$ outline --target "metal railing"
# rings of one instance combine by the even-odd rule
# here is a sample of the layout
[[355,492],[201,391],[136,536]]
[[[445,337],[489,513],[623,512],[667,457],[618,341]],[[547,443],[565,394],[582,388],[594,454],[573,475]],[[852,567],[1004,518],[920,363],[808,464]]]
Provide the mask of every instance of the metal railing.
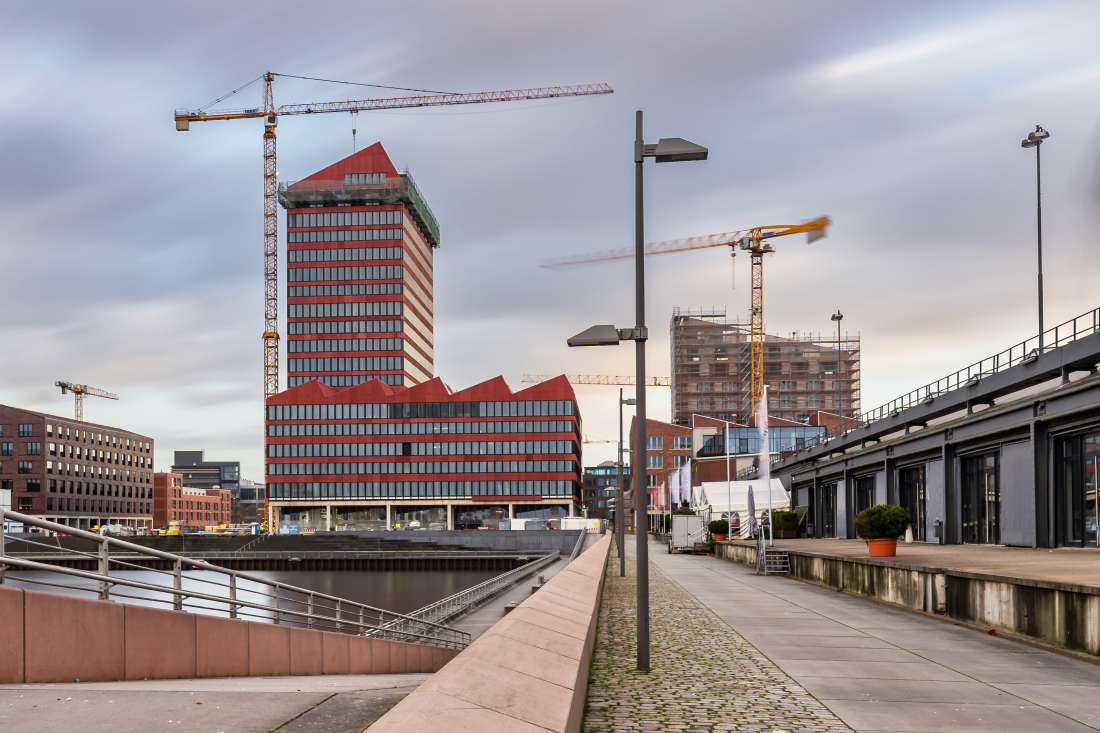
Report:
[[576,559],[579,555],[586,542],[588,532],[582,530],[575,544],[569,559],[570,563]]
[[[440,550],[399,550],[295,551],[291,550],[242,552],[238,551],[204,551],[183,553],[178,556],[197,560],[236,559],[284,559],[288,560],[321,559],[409,559],[458,558],[524,559],[539,553],[524,551],[461,550],[444,549]],[[80,554],[79,551],[62,548],[62,552],[57,552],[57,545],[41,545],[53,548],[54,552],[29,552],[9,551],[8,555],[13,557],[36,558],[59,560]],[[133,559],[149,553],[116,553],[115,557]]]
[[[535,561],[497,576],[489,580],[424,607],[407,615],[408,618],[440,624],[455,618],[472,610],[501,592],[513,586],[523,579],[549,566],[559,559],[560,553],[554,552]],[[395,619],[377,632],[382,635],[391,631],[400,631],[404,629],[405,619]]]
[[[822,433],[807,440],[803,447],[782,453],[771,462],[777,463],[800,451],[820,445],[851,430],[896,415],[903,410],[930,402],[939,396],[973,384],[984,378],[1038,358],[1039,354],[1100,332],[1100,307],[1044,331],[1042,338],[1036,335],[1005,350],[912,391],[878,407],[851,418],[843,418],[838,428]],[[748,468],[739,473],[755,474],[755,469]],[[850,420],[850,424],[845,425],[843,420]]]
[[[461,649],[469,644],[470,634],[432,621],[390,611],[330,595],[130,543],[110,536],[103,536],[7,510],[0,510],[0,583],[14,582],[92,595],[101,600],[121,599],[140,605],[164,604],[175,610],[223,616],[359,635],[380,635],[389,639]],[[68,556],[95,560],[98,568],[91,572],[39,562],[7,552],[3,518],[54,532],[97,542],[97,552],[68,550]],[[172,562],[172,571],[153,569],[127,561],[139,555]],[[9,542],[30,546],[57,547],[30,538],[12,537]],[[140,571],[142,580],[118,575],[119,571]],[[184,575],[185,569],[204,572]]]

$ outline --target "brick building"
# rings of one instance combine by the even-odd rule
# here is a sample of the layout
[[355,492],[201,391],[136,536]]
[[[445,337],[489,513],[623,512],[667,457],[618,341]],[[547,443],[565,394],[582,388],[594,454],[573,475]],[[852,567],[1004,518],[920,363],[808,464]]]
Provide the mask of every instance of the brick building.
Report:
[[120,429],[8,406],[0,405],[0,489],[11,491],[12,510],[42,517],[50,521],[85,530],[109,524],[140,530],[152,526],[154,442],[151,438]]
[[409,388],[387,386],[376,378],[350,388],[334,389],[314,380],[267,399],[267,493],[271,526],[297,524],[300,529],[382,529],[395,526],[446,529],[487,527],[504,518],[551,518],[576,515],[581,499],[581,424],[572,387],[564,376],[513,393],[501,377],[455,392],[437,378]]
[[[692,432],[690,428],[654,420],[646,419],[646,488],[648,492],[648,512],[650,516],[666,514],[669,512],[669,474],[689,462],[692,454]],[[636,445],[636,418],[632,418],[629,434],[631,448]],[[629,504],[633,506],[633,491]],[[633,488],[633,483],[628,480],[627,485]]]
[[206,459],[203,450],[183,450],[174,452],[171,472],[182,475],[184,485],[193,488],[227,490],[232,498],[232,523],[243,524],[261,521],[263,501],[261,485],[258,492],[256,485],[240,477],[240,461],[211,461]]
[[379,142],[300,181],[279,186],[279,199],[286,210],[287,274],[287,359],[289,388],[317,379],[329,387],[345,388],[376,378],[391,386],[412,386],[432,379],[434,366],[433,252],[439,245],[439,226],[408,171],[398,172]]
[[[582,501],[586,517],[613,520],[617,498],[617,469],[614,461],[605,461],[594,467],[586,467],[583,476],[583,490]],[[624,487],[629,484],[630,465],[623,466]]]

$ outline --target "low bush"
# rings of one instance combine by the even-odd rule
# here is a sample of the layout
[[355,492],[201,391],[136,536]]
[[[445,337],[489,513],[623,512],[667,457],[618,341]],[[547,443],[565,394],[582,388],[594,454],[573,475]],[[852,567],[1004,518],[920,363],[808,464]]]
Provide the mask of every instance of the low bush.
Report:
[[777,531],[784,531],[797,530],[799,522],[798,516],[796,512],[782,511],[772,511],[773,528]]
[[709,522],[708,527],[709,531],[712,535],[719,534],[728,535],[729,531],[729,524],[727,520],[714,520]]
[[910,522],[910,518],[906,510],[897,506],[882,504],[870,507],[859,513],[855,520],[855,528],[858,536],[864,540],[879,539],[895,539],[904,533]]

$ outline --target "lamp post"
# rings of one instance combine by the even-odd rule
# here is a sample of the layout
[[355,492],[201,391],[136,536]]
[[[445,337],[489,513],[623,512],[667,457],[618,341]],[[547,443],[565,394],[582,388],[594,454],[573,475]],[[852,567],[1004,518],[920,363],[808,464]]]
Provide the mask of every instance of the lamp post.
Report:
[[1025,148],[1035,148],[1036,154],[1037,219],[1038,286],[1039,349],[1041,354],[1044,345],[1043,296],[1042,239],[1040,146],[1049,137],[1049,133],[1040,126],[1036,124],[1036,130],[1028,134],[1027,138],[1022,141],[1021,146]]
[[643,113],[639,109],[636,113],[636,137],[634,149],[636,192],[635,201],[635,288],[636,327],[629,329],[618,329],[610,325],[595,326],[567,340],[570,346],[589,346],[614,345],[622,341],[634,341],[636,346],[636,382],[637,386],[636,437],[632,462],[632,483],[634,487],[637,578],[637,670],[648,672],[650,667],[648,563],[648,538],[640,520],[646,513],[645,493],[641,492],[640,477],[645,475],[646,436],[645,344],[649,332],[645,324],[643,163],[645,158],[655,158],[657,163],[707,160],[708,149],[679,138],[661,138],[656,145],[645,145],[643,138]]
[[619,431],[617,473],[616,527],[617,547],[620,564],[620,576],[625,578],[625,492],[623,478],[624,454],[623,441],[623,405],[637,405],[636,398],[623,399],[623,390],[620,388],[619,409]]
[[837,386],[836,393],[836,402],[838,413],[838,434],[842,432],[843,422],[842,390],[841,367],[842,362],[841,339],[841,322],[844,316],[838,309],[837,313],[831,316],[831,320],[836,322],[838,330],[837,333],[837,378],[835,382]]

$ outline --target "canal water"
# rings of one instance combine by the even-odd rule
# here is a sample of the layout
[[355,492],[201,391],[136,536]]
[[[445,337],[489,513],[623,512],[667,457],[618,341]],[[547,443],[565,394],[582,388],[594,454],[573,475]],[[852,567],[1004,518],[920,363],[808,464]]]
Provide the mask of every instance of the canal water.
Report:
[[[399,613],[409,613],[496,576],[501,570],[472,570],[342,571],[322,570],[318,571],[247,571],[250,575]],[[11,586],[90,598],[96,598],[97,581],[44,571],[21,571],[9,568],[5,583]],[[228,599],[228,576],[208,571],[184,571],[183,589]],[[171,603],[159,602],[153,599],[170,600],[171,595],[143,589],[117,585],[111,590],[120,601],[171,609]],[[147,570],[111,571],[111,576],[171,588],[173,579],[170,573]],[[271,598],[251,591],[271,592],[269,588],[242,579],[238,581],[238,599],[266,606],[272,606]],[[186,610],[226,616],[227,605],[197,599]],[[280,608],[300,607],[293,596],[283,598]],[[33,580],[74,587],[54,587],[26,581]]]

